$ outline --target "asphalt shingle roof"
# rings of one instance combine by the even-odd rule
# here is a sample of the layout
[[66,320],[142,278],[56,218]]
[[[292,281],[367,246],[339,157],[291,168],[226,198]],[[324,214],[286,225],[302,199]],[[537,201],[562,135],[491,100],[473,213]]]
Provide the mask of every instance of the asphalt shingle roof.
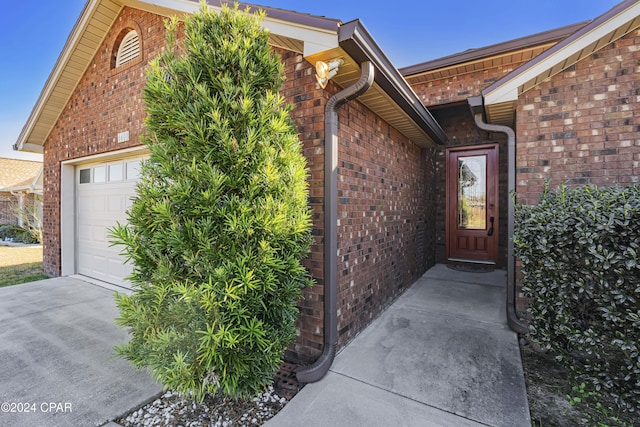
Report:
[[0,191],[2,191],[6,188],[11,188],[27,186],[31,185],[42,166],[42,162],[3,158],[0,157]]

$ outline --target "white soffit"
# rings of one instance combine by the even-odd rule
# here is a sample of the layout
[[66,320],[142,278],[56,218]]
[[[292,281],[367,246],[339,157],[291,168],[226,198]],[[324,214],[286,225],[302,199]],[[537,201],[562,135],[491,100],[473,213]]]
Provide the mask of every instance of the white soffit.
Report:
[[592,24],[588,24],[585,29],[590,28],[585,32],[579,31],[574,35],[567,38],[540,55],[539,60],[533,59],[530,67],[526,64],[506,77],[487,88],[483,93],[485,105],[497,104],[507,102],[516,101],[519,94],[533,86],[552,76],[640,26],[640,1],[635,3],[601,23],[596,19]]
[[[19,150],[32,152],[43,153],[43,143],[74,90],[69,87],[77,84],[89,63],[91,59],[79,60],[86,63],[81,73],[76,72],[74,67],[73,76],[62,79],[64,73],[69,63],[78,61],[80,56],[87,55],[92,57],[106,34],[99,38],[90,38],[87,31],[95,17],[100,11],[100,18],[103,22],[106,15],[112,15],[114,20],[122,7],[110,1],[91,0],[86,4],[63,49],[25,125],[18,139],[17,144]],[[95,45],[90,54],[87,54],[87,45]],[[50,111],[52,108],[58,112],[54,114]]]

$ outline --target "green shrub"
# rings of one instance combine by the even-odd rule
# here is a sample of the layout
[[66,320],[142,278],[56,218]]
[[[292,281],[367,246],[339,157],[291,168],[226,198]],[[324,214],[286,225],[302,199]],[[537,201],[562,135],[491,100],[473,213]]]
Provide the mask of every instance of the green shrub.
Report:
[[11,224],[0,224],[0,240],[10,239],[14,239],[19,231],[19,227],[17,225]]
[[37,239],[37,235],[34,235],[30,227],[21,227],[17,230],[15,239],[19,242],[29,244],[42,243]]
[[516,204],[514,241],[517,255],[522,261],[522,286],[526,297],[530,299],[529,310],[531,318],[529,330],[531,337],[554,353],[573,375],[576,384],[583,382],[593,390],[606,393],[615,398],[624,411],[640,411],[640,358],[639,353],[640,331],[640,186],[598,188],[589,186],[570,189],[563,185],[555,191],[549,191],[548,185],[536,206]]
[[38,234],[33,232],[32,228],[28,226],[20,226],[12,224],[5,224],[0,226],[0,240],[11,239],[15,242],[28,244],[41,243],[41,239],[38,239]]
[[115,244],[123,245],[123,253],[135,266],[130,279],[135,290],[131,296],[119,295],[117,301],[120,312],[119,324],[130,329],[132,340],[116,350],[138,367],[150,367],[156,378],[168,387],[199,399],[220,391],[232,397],[248,397],[261,391],[272,382],[285,350],[295,337],[296,304],[303,288],[312,282],[301,261],[309,253],[311,217],[307,203],[306,164],[294,125],[280,92],[284,78],[282,62],[268,45],[269,34],[260,27],[261,16],[223,6],[221,13],[209,12],[204,2],[199,12],[185,18],[183,44],[176,43],[177,19],[168,24],[167,46],[163,54],[150,64],[144,95],[147,111],[145,140],[150,150],[150,158],[141,167],[141,175],[126,226],[120,224],[111,231]]

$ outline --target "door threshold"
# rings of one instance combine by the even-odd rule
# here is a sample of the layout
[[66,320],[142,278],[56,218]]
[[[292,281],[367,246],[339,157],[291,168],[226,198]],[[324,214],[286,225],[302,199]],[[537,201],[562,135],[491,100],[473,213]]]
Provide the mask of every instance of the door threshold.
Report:
[[462,263],[475,264],[490,265],[495,266],[496,262],[491,261],[475,260],[459,258],[448,258],[448,261]]

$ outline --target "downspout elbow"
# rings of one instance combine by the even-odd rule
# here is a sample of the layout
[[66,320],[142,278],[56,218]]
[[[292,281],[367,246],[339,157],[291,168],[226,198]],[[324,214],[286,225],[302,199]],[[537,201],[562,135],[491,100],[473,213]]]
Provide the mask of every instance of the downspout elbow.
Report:
[[302,367],[297,370],[296,377],[300,383],[309,383],[318,381],[324,377],[332,365],[336,353],[338,340],[337,325],[337,175],[338,153],[338,109],[346,103],[362,95],[372,86],[374,79],[374,67],[370,61],[366,61],[361,64],[361,76],[357,82],[334,95],[327,102],[325,109],[325,148],[324,165],[325,169],[324,220],[324,336],[324,345],[322,355],[311,365]]
[[[512,201],[509,201],[508,216],[508,231],[509,241],[507,247],[507,293],[506,308],[507,322],[510,328],[515,332],[524,334],[528,332],[528,327],[527,323],[518,317],[515,306],[515,262],[513,238],[515,226],[514,219],[515,209]],[[468,100],[472,110],[477,127],[485,131],[502,133],[507,136],[508,166],[508,191],[510,195],[515,190],[515,132],[511,127],[486,123],[483,119],[482,108],[478,108],[483,104],[479,97],[475,97]]]

